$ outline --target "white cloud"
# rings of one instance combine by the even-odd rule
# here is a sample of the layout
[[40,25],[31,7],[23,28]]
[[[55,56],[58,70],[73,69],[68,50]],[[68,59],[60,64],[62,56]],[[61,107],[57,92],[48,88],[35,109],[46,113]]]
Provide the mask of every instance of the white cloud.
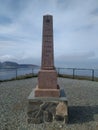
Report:
[[0,60],[1,62],[8,61],[16,61],[17,60],[14,56],[7,54],[9,55],[6,55],[0,56]]
[[[40,61],[41,55],[42,33],[42,16],[49,13],[53,15],[54,21],[54,39],[55,53],[55,57],[65,56],[65,60],[67,58],[66,55],[70,55],[70,58],[76,59],[76,57],[79,61],[79,55],[80,53],[82,58],[85,55],[83,54],[88,55],[92,53],[92,57],[93,58],[98,57],[98,47],[97,43],[98,39],[97,33],[98,35],[98,16],[97,12],[98,6],[98,1],[96,0],[91,0],[87,1],[83,0],[48,0],[50,1],[42,0],[20,0],[15,1],[13,0],[8,0],[7,2],[4,0],[0,2],[0,15],[7,17],[11,19],[11,23],[9,23],[5,25],[0,24],[0,57],[4,56],[8,55],[13,56],[19,61],[24,61],[22,62],[28,61],[33,63],[33,60],[29,60],[33,58],[36,63],[36,59]],[[93,52],[97,55],[95,55],[91,52]]]

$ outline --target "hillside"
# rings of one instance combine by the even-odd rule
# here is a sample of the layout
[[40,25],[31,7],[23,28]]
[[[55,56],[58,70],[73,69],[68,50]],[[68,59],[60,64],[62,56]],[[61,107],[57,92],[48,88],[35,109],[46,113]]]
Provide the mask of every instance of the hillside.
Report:
[[38,65],[28,64],[19,64],[15,62],[7,61],[6,61],[2,63],[0,61],[0,68],[35,68],[40,67]]

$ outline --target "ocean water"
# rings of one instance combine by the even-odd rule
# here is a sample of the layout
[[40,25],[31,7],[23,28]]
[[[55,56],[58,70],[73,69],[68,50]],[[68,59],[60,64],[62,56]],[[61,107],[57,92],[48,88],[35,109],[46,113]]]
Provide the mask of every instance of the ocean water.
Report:
[[22,76],[28,74],[37,74],[39,70],[39,69],[25,68],[21,68],[17,69],[0,69],[0,80],[6,80],[18,77],[18,76]]
[[[30,68],[20,68],[18,69],[0,69],[0,80],[5,80],[15,78],[19,76],[22,76],[28,74],[37,74],[39,70],[37,67],[36,69]],[[92,77],[93,74],[95,76],[93,77],[98,77],[98,70],[96,69],[95,68],[93,72],[92,68],[91,70],[89,69],[74,69],[74,72],[73,70],[72,68],[67,69],[69,68],[60,68],[58,69],[57,67],[56,71],[57,69],[57,73],[62,74],[73,75],[73,72],[75,76],[76,75],[83,76],[88,76]]]

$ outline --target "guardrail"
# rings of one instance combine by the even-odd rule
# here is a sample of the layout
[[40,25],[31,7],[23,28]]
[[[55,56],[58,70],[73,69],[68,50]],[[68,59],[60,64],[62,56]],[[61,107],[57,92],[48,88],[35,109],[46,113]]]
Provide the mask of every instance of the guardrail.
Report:
[[0,81],[9,80],[18,79],[27,78],[35,76],[37,76],[39,69],[37,68],[33,69],[35,68],[4,68],[0,69]]
[[76,78],[83,79],[87,78],[85,79],[89,79],[93,81],[97,79],[98,79],[98,69],[92,69],[78,68],[57,68],[58,75],[67,77],[75,79]]
[[[98,69],[93,69],[77,68],[56,68],[58,75],[59,76],[67,78],[71,78],[75,79],[79,78],[77,79],[86,79],[91,80],[93,81],[98,80]],[[0,81],[9,80],[16,79],[27,78],[35,76],[39,75],[38,74],[39,68],[2,68],[4,69],[0,69]]]

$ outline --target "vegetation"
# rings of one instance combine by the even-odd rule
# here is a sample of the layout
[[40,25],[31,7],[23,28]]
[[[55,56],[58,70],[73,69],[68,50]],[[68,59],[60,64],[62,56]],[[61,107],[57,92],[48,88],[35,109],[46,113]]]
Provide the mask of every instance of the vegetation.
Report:
[[17,80],[25,79],[37,77],[39,75],[35,74],[25,74],[27,75],[22,75],[15,78],[3,80],[0,80],[0,82],[10,81]]
[[[58,77],[66,78],[73,79],[85,80],[96,81],[98,82],[98,77],[94,77],[94,79],[91,78],[93,77],[88,76],[84,76],[74,75],[74,78],[73,75],[62,74],[58,74]],[[26,79],[31,78],[38,77],[38,74],[31,74],[33,73],[29,74],[18,76],[15,78],[3,80],[0,80],[0,82],[8,81],[17,80]]]
[[58,74],[58,77],[68,78],[73,79],[85,80],[98,81],[98,77],[95,77],[93,78],[89,76],[85,76],[73,75],[75,76],[71,75],[61,74]]

